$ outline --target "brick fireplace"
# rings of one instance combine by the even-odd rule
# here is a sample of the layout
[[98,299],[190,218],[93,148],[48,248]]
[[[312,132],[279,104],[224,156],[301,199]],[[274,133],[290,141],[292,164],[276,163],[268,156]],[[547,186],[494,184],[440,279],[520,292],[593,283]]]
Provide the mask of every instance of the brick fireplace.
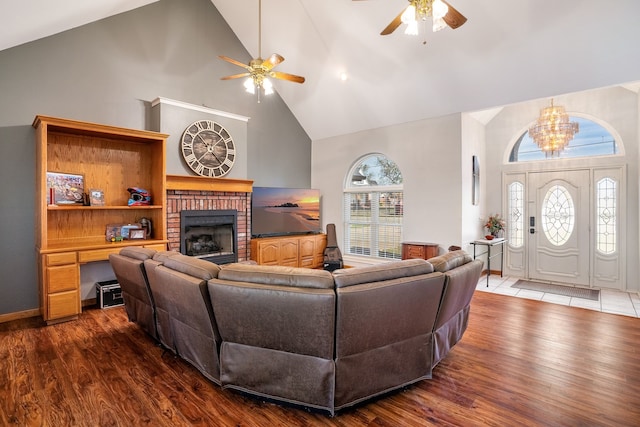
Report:
[[250,260],[251,216],[251,201],[252,181],[220,178],[206,178],[202,177],[167,175],[167,232],[169,243],[169,250],[181,251],[181,211],[205,211],[222,210],[226,211],[233,210],[237,211],[237,242],[236,246],[238,261]]

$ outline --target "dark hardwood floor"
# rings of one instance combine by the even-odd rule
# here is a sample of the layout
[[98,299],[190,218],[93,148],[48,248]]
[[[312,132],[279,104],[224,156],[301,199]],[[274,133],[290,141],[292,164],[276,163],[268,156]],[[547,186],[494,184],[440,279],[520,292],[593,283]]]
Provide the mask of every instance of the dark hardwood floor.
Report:
[[461,426],[640,426],[640,319],[476,291],[473,301],[469,327],[463,339],[434,371],[434,377],[362,405],[340,412],[334,418],[325,413],[265,402],[220,388],[203,377],[186,363],[163,351],[134,324],[127,321],[123,308],[86,309],[77,321],[46,327],[36,318],[0,324],[0,425],[39,426],[298,426],[415,426],[428,425]]

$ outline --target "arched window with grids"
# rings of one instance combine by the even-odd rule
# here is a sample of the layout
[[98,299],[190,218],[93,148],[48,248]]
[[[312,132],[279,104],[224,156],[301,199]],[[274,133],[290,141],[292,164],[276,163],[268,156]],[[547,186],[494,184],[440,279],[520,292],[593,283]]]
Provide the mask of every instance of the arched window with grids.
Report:
[[401,259],[401,250],[403,211],[403,181],[401,172],[397,164],[382,154],[374,153],[365,156],[357,160],[345,179],[344,196],[344,252],[348,254],[372,257],[397,259]]

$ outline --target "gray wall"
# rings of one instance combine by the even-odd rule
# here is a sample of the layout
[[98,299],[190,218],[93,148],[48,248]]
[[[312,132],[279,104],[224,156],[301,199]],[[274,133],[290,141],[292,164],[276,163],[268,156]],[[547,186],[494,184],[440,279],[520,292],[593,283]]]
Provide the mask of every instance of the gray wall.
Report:
[[250,57],[209,0],[163,0],[150,5],[43,39],[0,52],[0,175],[2,182],[0,189],[0,315],[38,308],[38,299],[34,242],[34,221],[35,161],[34,134],[31,124],[36,114],[40,114],[150,130],[151,101],[160,96],[250,117],[247,132],[247,179],[254,180],[254,185],[310,187],[311,141],[287,107],[277,95],[263,99],[260,104],[242,89],[242,80],[220,81],[221,76],[239,72],[233,66],[218,59],[216,55],[223,54],[247,63]]

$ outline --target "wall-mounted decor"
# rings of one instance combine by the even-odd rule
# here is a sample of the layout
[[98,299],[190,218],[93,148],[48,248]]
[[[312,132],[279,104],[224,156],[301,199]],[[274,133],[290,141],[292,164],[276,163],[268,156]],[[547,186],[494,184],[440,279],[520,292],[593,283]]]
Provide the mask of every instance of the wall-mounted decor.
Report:
[[472,157],[472,205],[479,205],[480,185],[480,176],[478,156],[474,155]]
[[220,124],[211,120],[198,120],[187,127],[182,135],[181,144],[181,153],[187,165],[198,175],[208,177],[221,177],[227,174],[233,166],[236,160],[236,155],[235,144],[229,132]]
[[47,199],[48,204],[67,205],[84,205],[84,179],[83,175],[66,173],[47,172]]

